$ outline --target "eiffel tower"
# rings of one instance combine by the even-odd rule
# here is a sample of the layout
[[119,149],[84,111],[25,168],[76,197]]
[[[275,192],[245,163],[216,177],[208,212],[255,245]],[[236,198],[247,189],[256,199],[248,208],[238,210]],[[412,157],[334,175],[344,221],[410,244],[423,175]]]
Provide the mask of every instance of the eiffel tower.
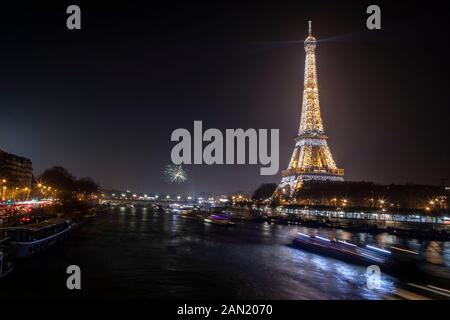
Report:
[[284,196],[292,197],[297,190],[301,187],[303,181],[314,180],[318,180],[343,181],[344,169],[338,169],[336,165],[327,143],[327,136],[325,136],[320,110],[316,64],[315,50],[317,45],[317,40],[312,34],[312,24],[309,20],[309,33],[304,43],[306,53],[302,109],[299,132],[296,141],[294,150],[287,170],[282,171],[282,180],[274,195],[275,197]]

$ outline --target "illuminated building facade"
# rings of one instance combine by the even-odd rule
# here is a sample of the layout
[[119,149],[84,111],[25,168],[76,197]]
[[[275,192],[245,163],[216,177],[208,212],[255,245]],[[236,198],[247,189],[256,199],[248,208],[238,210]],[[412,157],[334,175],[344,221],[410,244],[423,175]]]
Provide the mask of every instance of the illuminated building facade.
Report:
[[31,187],[33,172],[31,160],[5,152],[0,150],[0,200],[24,198],[28,197]]
[[327,143],[327,137],[324,133],[320,110],[315,50],[317,45],[317,39],[312,35],[311,20],[309,23],[309,34],[304,43],[306,53],[303,98],[299,132],[296,140],[295,147],[288,168],[282,172],[282,180],[275,194],[279,196],[283,194],[287,196],[293,196],[296,190],[300,188],[303,181],[312,180],[320,180],[343,181],[344,169],[338,169],[336,165]]

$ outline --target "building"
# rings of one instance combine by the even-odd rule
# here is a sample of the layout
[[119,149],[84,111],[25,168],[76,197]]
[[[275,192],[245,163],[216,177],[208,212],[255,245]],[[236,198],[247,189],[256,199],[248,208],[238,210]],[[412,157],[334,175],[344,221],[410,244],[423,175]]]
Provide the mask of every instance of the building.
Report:
[[2,202],[8,199],[13,200],[27,198],[30,194],[33,172],[32,165],[32,161],[26,158],[11,154],[4,151],[0,150],[0,194]]
[[315,51],[317,44],[317,39],[312,35],[311,20],[309,23],[309,34],[304,43],[304,47],[306,52],[303,97],[301,117],[299,130],[294,149],[288,168],[282,172],[282,180],[275,193],[275,197],[284,196],[292,197],[301,186],[303,181],[314,180],[318,180],[343,181],[343,177],[344,173],[343,169],[338,169],[336,165],[327,143],[327,137],[324,133],[324,129],[322,121],[319,101],[318,84]]

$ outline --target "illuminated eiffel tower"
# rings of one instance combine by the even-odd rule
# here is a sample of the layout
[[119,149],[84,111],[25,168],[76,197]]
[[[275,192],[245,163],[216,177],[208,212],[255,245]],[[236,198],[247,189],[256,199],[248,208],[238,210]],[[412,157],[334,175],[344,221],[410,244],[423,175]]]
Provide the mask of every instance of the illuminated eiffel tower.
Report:
[[315,51],[317,43],[316,39],[312,34],[312,24],[309,20],[309,34],[304,43],[306,53],[305,66],[303,98],[300,126],[294,149],[288,168],[282,172],[282,180],[274,196],[279,196],[283,195],[292,197],[297,190],[301,187],[303,181],[312,180],[318,180],[343,181],[344,169],[338,169],[336,165],[327,143],[327,136],[325,136],[321,117],[319,99]]

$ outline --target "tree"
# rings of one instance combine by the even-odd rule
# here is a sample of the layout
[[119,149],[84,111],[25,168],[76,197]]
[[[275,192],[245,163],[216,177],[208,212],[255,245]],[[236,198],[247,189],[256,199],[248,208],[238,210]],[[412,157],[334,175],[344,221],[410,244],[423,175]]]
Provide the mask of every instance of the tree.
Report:
[[70,174],[68,170],[62,167],[56,166],[51,168],[44,171],[39,178],[39,181],[46,185],[58,190],[58,196],[63,197],[71,197],[73,192],[75,191],[75,177],[71,174]]
[[77,193],[85,195],[89,195],[97,193],[99,188],[98,184],[94,182],[91,178],[87,177],[80,179],[76,181],[76,189]]
[[275,191],[277,187],[277,184],[273,183],[265,183],[267,184],[262,184],[255,190],[253,194],[252,199],[257,200],[261,200],[266,199],[271,197]]

